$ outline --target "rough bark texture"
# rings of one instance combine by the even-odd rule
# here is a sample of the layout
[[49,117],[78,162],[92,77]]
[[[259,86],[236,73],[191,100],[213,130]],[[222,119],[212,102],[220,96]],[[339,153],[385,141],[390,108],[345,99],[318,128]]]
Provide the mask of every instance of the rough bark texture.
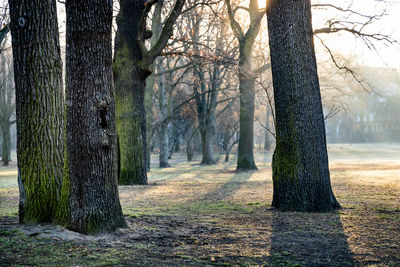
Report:
[[16,97],[18,172],[18,178],[20,193],[19,214],[20,222],[52,222],[60,196],[62,179],[63,159],[63,103],[62,80],[62,65],[60,53],[56,5],[56,0],[41,1],[37,0],[25,1],[9,0],[10,9]]
[[120,0],[120,11],[117,18],[118,29],[115,44],[114,73],[116,104],[117,128],[120,144],[120,158],[121,166],[119,184],[147,184],[146,150],[147,144],[146,119],[145,106],[145,97],[146,79],[151,73],[141,71],[136,64],[142,57],[136,39],[138,32],[138,24],[143,13],[144,5],[144,1]]
[[312,211],[328,211],[339,207],[331,189],[325,133],[324,121],[313,41],[313,35],[311,21],[311,9],[310,0],[293,1],[289,0],[271,0],[267,12],[272,70],[276,115],[276,148],[274,152],[272,165],[273,171],[273,182],[274,190],[272,206],[285,210]]
[[68,165],[70,184],[70,195],[69,200],[71,217],[69,226],[72,230],[87,234],[110,231],[126,226],[119,200],[117,181],[117,159],[116,155],[117,143],[115,124],[115,105],[112,80],[112,54],[111,37],[112,15],[112,1],[93,0],[87,1],[70,0],[66,2],[67,24],[67,48],[66,52],[67,80],[66,98],[67,108],[67,143]]

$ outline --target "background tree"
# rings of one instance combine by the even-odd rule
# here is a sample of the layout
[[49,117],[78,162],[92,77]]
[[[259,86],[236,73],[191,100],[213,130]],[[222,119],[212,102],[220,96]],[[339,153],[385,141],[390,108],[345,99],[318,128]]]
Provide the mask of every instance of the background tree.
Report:
[[[254,148],[254,120],[255,98],[254,85],[256,77],[252,68],[252,49],[261,25],[261,21],[265,14],[265,10],[259,9],[258,0],[250,0],[248,8],[239,6],[237,8],[233,9],[229,0],[225,0],[232,29],[239,43],[239,73],[240,109],[240,131],[238,153],[237,170],[248,170],[257,169],[254,160],[254,156],[253,152]],[[236,13],[240,8],[248,12],[250,22],[247,30],[245,33],[235,17]]]
[[87,1],[70,0],[66,2],[67,26],[67,48],[66,52],[67,78],[66,100],[67,106],[67,167],[70,184],[69,200],[70,216],[69,226],[72,230],[87,234],[110,231],[126,225],[119,200],[117,181],[117,157],[116,153],[117,143],[115,123],[115,106],[112,76],[112,37],[111,33],[113,8],[112,1],[93,0]]
[[[4,166],[7,166],[11,160],[11,126],[16,122],[13,118],[15,115],[15,90],[13,78],[12,59],[10,51],[3,51],[0,55],[0,125],[2,136],[2,141],[1,160]],[[0,46],[1,49],[1,43]]]
[[18,180],[20,193],[19,214],[20,222],[52,222],[60,197],[63,163],[63,139],[64,135],[63,128],[64,124],[62,80],[62,65],[60,53],[56,7],[56,0],[43,1],[37,0],[27,1],[9,0],[10,9],[16,100],[17,140],[18,170]]
[[334,196],[331,187],[326,142],[324,121],[313,41],[313,34],[311,22],[311,7],[310,0],[293,1],[287,0],[273,0],[268,2],[267,12],[274,93],[276,122],[276,146],[272,161],[274,191],[272,205],[280,209],[306,211],[327,211],[340,207]]

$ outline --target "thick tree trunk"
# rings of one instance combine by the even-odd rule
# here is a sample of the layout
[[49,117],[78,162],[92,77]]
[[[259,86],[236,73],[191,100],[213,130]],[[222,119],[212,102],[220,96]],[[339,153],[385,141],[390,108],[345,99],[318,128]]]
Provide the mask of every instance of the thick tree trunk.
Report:
[[[121,74],[129,69],[122,70],[117,72],[114,66],[115,81],[116,113],[117,118],[116,122],[120,145],[120,178],[119,183],[125,185],[140,184],[144,185],[147,184],[147,171],[146,160],[147,134],[143,128],[146,122],[144,102],[145,82],[138,75],[133,65],[131,70],[124,74]],[[121,55],[116,51],[115,55],[116,59]],[[131,82],[126,86],[122,83]],[[128,79],[124,81],[124,77]]]
[[62,70],[59,41],[56,4],[56,0],[43,1],[37,0],[25,1],[9,0],[10,9],[16,97],[17,141],[18,167],[18,178],[20,194],[19,213],[20,222],[52,222],[55,214],[60,196],[62,179],[63,161],[64,114],[63,109]]
[[3,139],[2,148],[2,156],[1,160],[4,166],[8,166],[10,161],[11,161],[10,155],[11,145],[11,125],[9,121],[0,124]]
[[116,104],[117,130],[119,137],[121,154],[120,155],[121,162],[120,179],[120,184],[147,184],[147,166],[146,162],[147,156],[147,138],[145,104],[145,99],[146,79],[151,73],[144,73],[135,65],[141,58],[140,50],[137,45],[138,23],[142,15],[144,7],[144,1],[120,0],[120,11],[117,18],[118,29],[115,44],[114,73]]
[[70,196],[69,200],[71,216],[70,221],[70,228],[81,233],[89,234],[115,230],[126,225],[119,200],[117,181],[117,143],[115,123],[115,106],[112,76],[112,48],[111,44],[112,10],[112,1],[92,0],[88,1],[68,0],[66,4],[67,24],[67,48],[66,52],[67,80],[66,98],[67,104],[67,143],[68,167],[70,182]]
[[313,43],[313,36],[311,20],[311,7],[310,0],[293,1],[289,0],[271,0],[267,9],[270,47],[273,81],[276,115],[276,147],[273,157],[273,182],[274,190],[272,206],[285,210],[312,211],[328,211],[339,207],[331,189],[326,142],[325,131],[316,61]]
[[241,43],[240,52],[239,80],[240,100],[240,132],[238,150],[237,171],[248,170],[257,170],[254,160],[254,120],[255,98],[254,83],[255,85],[255,78],[251,71],[251,46]]

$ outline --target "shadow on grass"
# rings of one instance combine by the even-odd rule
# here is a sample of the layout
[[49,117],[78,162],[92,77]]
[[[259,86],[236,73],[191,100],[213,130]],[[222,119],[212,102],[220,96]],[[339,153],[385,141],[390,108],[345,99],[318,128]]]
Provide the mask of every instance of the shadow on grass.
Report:
[[219,187],[211,191],[210,191],[199,198],[194,200],[193,201],[193,202],[200,201],[221,201],[233,195],[238,191],[239,191],[242,186],[250,179],[251,175],[255,173],[255,171],[250,171],[252,172],[235,172],[231,179],[230,179],[224,183]]
[[328,213],[282,212],[272,210],[272,234],[270,239],[269,256],[268,262],[272,266],[353,266],[354,262],[353,255],[349,247],[340,218],[340,214],[336,212]]
[[[223,214],[226,212],[230,213],[233,212],[244,212],[249,211],[249,207],[238,204],[233,203],[228,200],[227,199],[241,189],[244,184],[248,182],[249,179],[254,172],[236,173],[228,180],[222,183],[216,188],[206,189],[204,193],[185,202],[177,206],[180,213],[189,214],[201,214],[205,215],[212,214]],[[212,186],[212,183],[204,183],[204,186]],[[197,175],[197,179],[202,179],[202,174]]]

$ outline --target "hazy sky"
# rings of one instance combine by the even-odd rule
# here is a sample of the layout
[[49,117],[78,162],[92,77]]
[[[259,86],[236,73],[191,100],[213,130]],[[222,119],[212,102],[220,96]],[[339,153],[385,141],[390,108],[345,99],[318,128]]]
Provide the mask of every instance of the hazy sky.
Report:
[[[335,51],[350,56],[355,56],[358,60],[357,64],[364,65],[384,67],[385,66],[400,69],[400,44],[388,45],[379,42],[375,42],[378,53],[367,48],[365,44],[361,40],[356,38],[350,33],[343,33],[331,35],[320,35],[325,39],[327,44]],[[400,0],[394,1],[386,1],[387,7],[387,16],[370,26],[366,29],[368,33],[378,33],[390,35],[400,43]],[[385,6],[382,1],[370,0],[354,0],[352,9],[363,14],[373,15],[374,14],[380,14]],[[319,25],[328,18],[335,19],[341,13],[330,10],[319,10],[313,14],[314,26]],[[348,7],[349,0],[338,0],[333,3],[344,7]],[[325,4],[331,1],[324,1]],[[352,17],[357,19],[357,16]]]
[[[339,34],[321,35],[331,49],[335,52],[350,56],[357,58],[357,64],[382,67],[386,66],[400,69],[400,44],[391,45],[389,46],[375,42],[379,55],[374,51],[369,50],[358,38],[358,40],[352,35],[348,33],[341,33]],[[323,3],[329,3],[340,6],[347,7],[352,1],[352,9],[364,14],[376,14],[381,12],[383,6],[382,2],[386,3],[388,8],[387,11],[388,15],[380,21],[376,22],[373,26],[369,27],[368,32],[387,34],[392,34],[393,38],[400,42],[400,0],[389,0],[385,1],[379,0],[338,0],[334,1],[326,0],[312,0],[312,3],[322,2]],[[313,16],[313,21],[314,27],[321,27],[327,19],[337,19],[340,13],[336,12],[332,9],[314,11]],[[261,8],[265,6],[266,0],[258,0]],[[65,14],[58,14],[63,21]],[[3,5],[6,1],[0,0],[0,5]],[[316,47],[318,47],[318,40],[316,40]],[[62,31],[61,36],[64,35]]]

